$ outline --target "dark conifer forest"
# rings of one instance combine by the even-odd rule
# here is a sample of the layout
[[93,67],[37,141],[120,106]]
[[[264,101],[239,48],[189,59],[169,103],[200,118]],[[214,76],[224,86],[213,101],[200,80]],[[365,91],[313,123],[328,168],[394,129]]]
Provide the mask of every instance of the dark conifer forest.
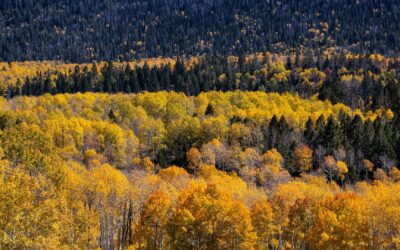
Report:
[[251,53],[265,51],[280,52],[290,49],[297,49],[301,46],[319,48],[326,46],[339,46],[360,53],[371,53],[398,54],[400,38],[400,10],[397,0],[353,0],[323,0],[309,1],[287,0],[283,1],[271,0],[267,1],[251,0],[122,0],[86,0],[82,1],[66,0],[3,0],[0,5],[0,60],[9,61],[42,60],[61,60],[75,62],[90,62],[94,60],[130,60],[147,57],[187,55],[218,54],[226,55]]

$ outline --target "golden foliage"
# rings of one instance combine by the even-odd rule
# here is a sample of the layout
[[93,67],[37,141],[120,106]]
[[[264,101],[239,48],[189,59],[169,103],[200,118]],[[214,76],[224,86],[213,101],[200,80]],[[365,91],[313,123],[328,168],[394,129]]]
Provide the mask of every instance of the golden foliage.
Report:
[[[246,124],[264,124],[274,116],[285,116],[290,124],[301,131],[308,117],[316,119],[321,115],[337,115],[342,110],[351,116],[359,113],[363,119],[376,117],[377,113],[363,114],[340,104],[334,105],[312,99],[306,101],[295,95],[237,91],[224,93],[211,91],[192,98],[181,94],[165,92],[132,95],[84,94],[31,97],[20,97],[7,101],[1,99],[0,112],[12,110],[19,122],[1,131],[0,164],[0,249],[138,249],[281,249],[285,248],[328,249],[395,249],[400,247],[400,195],[399,170],[394,166],[388,175],[379,167],[374,173],[376,181],[342,189],[333,182],[328,183],[325,178],[305,174],[311,169],[313,152],[307,145],[299,145],[294,152],[295,161],[286,162],[276,148],[264,152],[252,147],[240,148],[254,142],[248,141],[250,137],[258,138],[257,129]],[[170,149],[172,140],[181,150],[195,176],[177,166],[160,169],[154,156]],[[332,156],[326,156],[324,164],[332,173],[332,178],[344,179],[351,166]],[[302,175],[294,180],[284,168],[285,164],[295,167]],[[375,168],[370,161],[364,160],[363,165],[367,173],[371,174]],[[118,122],[110,121],[108,117],[111,108],[118,116]],[[209,104],[213,107],[213,115],[205,114]],[[248,123],[226,121],[247,119]],[[231,140],[233,147],[227,147],[225,140]]]

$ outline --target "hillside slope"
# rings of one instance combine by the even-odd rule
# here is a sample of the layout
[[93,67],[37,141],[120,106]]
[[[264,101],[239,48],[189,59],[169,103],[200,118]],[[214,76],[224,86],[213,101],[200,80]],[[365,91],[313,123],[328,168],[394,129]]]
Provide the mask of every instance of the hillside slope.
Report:
[[243,0],[239,1],[221,0],[212,1],[208,0],[111,0],[103,1],[89,0],[81,1],[59,0],[55,1],[45,0],[4,0],[0,6],[0,60],[10,61],[33,60],[64,60],[76,62],[96,60],[130,60],[137,58],[161,56],[194,55],[206,53],[233,54],[249,53],[257,51],[279,51],[289,48],[297,48],[301,45],[309,47],[335,46],[350,47],[359,52],[382,52],[389,54],[399,51],[400,11],[398,1],[361,0],[357,1],[337,0],[297,1],[299,0],[273,1]]

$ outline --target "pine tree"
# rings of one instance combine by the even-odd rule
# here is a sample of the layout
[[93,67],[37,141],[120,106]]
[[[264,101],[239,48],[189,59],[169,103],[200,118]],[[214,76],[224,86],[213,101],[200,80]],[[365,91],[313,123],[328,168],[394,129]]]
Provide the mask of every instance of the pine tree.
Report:
[[333,116],[331,114],[328,119],[324,131],[324,137],[323,135],[324,141],[324,145],[327,149],[329,154],[332,154],[334,149],[338,149],[342,144],[342,140],[339,126],[338,125]]
[[324,115],[320,115],[315,124],[315,132],[314,132],[316,136],[315,135],[314,146],[321,145],[324,143],[325,123],[326,123]]
[[312,147],[316,146],[314,144],[314,141],[316,136],[314,124],[313,120],[309,117],[305,125],[304,137],[305,137],[307,144],[307,145],[311,145]]
[[381,156],[385,155],[391,158],[395,158],[395,155],[394,150],[389,138],[387,136],[383,122],[378,118],[374,124],[375,130],[375,134],[373,142],[373,146],[375,157],[376,160],[380,156]]
[[353,119],[351,123],[351,124],[347,130],[347,132],[349,143],[354,149],[360,149],[362,146],[364,142],[364,124],[360,116],[357,113]]

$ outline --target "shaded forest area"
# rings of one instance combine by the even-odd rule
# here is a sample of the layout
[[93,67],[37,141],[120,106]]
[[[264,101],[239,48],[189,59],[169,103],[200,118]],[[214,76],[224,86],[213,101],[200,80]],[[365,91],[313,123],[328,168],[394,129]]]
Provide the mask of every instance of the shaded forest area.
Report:
[[265,51],[282,52],[289,49],[336,47],[349,49],[359,53],[383,53],[387,55],[396,55],[399,51],[400,10],[396,0],[362,0],[356,1],[336,0],[299,1],[295,0],[275,1],[243,0],[239,1],[221,0],[212,1],[208,0],[148,0],[144,1],[112,0],[103,1],[89,0],[81,1],[59,0],[3,0],[0,6],[0,61],[50,60],[60,60],[76,62],[90,62],[94,60],[130,60],[149,57],[193,56],[206,54],[235,55]]

